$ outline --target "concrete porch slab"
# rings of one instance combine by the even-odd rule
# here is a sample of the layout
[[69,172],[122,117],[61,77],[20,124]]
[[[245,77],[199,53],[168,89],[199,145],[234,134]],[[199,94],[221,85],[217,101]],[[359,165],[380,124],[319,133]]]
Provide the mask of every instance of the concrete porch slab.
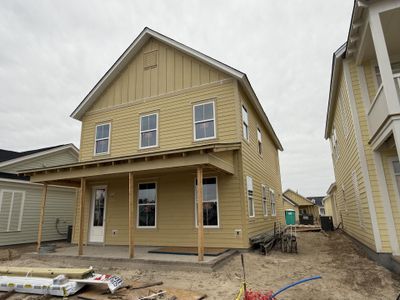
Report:
[[128,246],[98,246],[90,245],[84,247],[82,256],[78,256],[78,247],[76,246],[57,248],[56,252],[43,254],[33,253],[24,254],[25,257],[30,257],[47,261],[51,260],[55,262],[67,259],[69,264],[85,267],[91,265],[94,267],[131,267],[145,269],[156,269],[195,270],[210,272],[221,266],[237,253],[237,250],[230,250],[217,256],[204,256],[204,262],[198,262],[197,256],[191,255],[162,254],[156,253],[148,253],[149,251],[158,249],[160,247],[155,247],[135,246],[135,257],[131,259],[128,256]]

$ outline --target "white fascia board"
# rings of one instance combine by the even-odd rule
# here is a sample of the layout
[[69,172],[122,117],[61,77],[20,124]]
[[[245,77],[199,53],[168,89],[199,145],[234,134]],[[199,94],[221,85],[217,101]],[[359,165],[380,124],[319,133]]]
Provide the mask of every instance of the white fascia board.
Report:
[[33,154],[20,157],[10,160],[5,161],[1,163],[0,164],[0,168],[3,167],[28,160],[36,158],[50,154],[65,150],[71,150],[71,151],[78,159],[79,155],[79,151],[77,147],[75,145],[71,144],[67,144],[62,146],[43,151],[39,152]]
[[329,96],[326,119],[325,135],[325,139],[329,138],[331,128],[333,113],[333,108],[335,104],[335,96],[336,96],[339,77],[342,61],[342,56],[345,52],[347,43],[344,43],[333,55],[332,65],[331,78]]

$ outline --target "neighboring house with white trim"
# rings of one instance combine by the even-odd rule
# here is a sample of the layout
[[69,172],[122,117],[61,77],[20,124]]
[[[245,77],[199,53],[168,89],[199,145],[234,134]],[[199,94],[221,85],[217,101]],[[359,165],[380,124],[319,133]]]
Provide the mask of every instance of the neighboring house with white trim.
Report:
[[[220,247],[233,248],[249,248],[249,237],[274,229],[274,223],[282,220],[282,198],[279,158],[278,153],[283,149],[246,75],[239,71],[146,27],[100,80],[70,116],[82,122],[80,158],[78,164],[66,164],[55,167],[26,170],[33,182],[73,183],[83,191],[74,228],[73,242],[78,244],[82,255],[83,243],[100,243],[106,245],[129,245],[129,256],[133,256],[133,245]],[[198,190],[202,190],[203,197],[198,199]]]
[[317,205],[309,199],[294,191],[288,188],[283,194],[283,202],[284,210],[295,210],[295,215],[296,223],[299,224],[301,215],[313,216],[314,223],[319,223],[319,210]]
[[400,255],[400,166],[399,162],[400,152],[400,47],[399,39],[400,17],[400,1],[389,0],[375,1],[355,1],[347,42],[334,53],[326,125],[325,138],[330,140],[336,183],[334,202],[337,209],[338,222],[342,222],[344,231],[361,244],[370,256],[389,263],[384,264],[390,268],[396,268],[391,257]]
[[[18,175],[18,173],[21,169],[40,167],[49,167],[60,164],[77,162],[79,154],[78,149],[72,144],[63,145],[22,152],[11,151],[0,149],[0,246],[36,242],[37,238],[39,220],[42,189],[42,184],[29,182],[29,177]],[[50,202],[45,211],[45,221],[43,227],[43,240],[48,241],[66,239],[67,226],[73,224],[74,205],[76,197],[76,189],[56,186],[50,186],[48,192],[48,199]]]

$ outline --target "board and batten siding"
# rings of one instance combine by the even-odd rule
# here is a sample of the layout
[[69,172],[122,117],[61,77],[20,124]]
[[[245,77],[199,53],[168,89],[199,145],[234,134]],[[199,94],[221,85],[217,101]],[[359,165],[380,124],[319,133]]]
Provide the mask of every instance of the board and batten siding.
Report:
[[48,167],[72,163],[76,163],[77,159],[71,151],[67,150],[62,150],[64,151],[60,151],[40,157],[31,159],[27,161],[23,161],[8,165],[0,169],[3,172],[14,173],[18,173],[19,171],[24,170],[39,168]]
[[[137,213],[137,191],[139,183],[156,182],[157,186],[157,201],[156,228],[135,228],[134,237],[136,245],[157,246],[197,246],[197,229],[195,223],[195,182],[196,172],[194,168],[192,171],[174,171],[172,176],[167,172],[142,175],[134,175],[135,217]],[[205,172],[203,177],[217,177],[218,192],[219,228],[205,228],[205,247],[247,248],[248,242],[243,233],[242,220],[242,209],[241,205],[239,175],[229,175],[213,172]],[[86,195],[84,241],[88,242],[88,230],[90,221],[89,212],[90,203],[92,198],[92,190],[94,186],[107,185],[105,244],[110,245],[128,245],[128,176],[118,178],[88,183]],[[79,230],[79,221],[76,220],[72,242],[77,243]],[[238,156],[234,157],[236,169],[238,164]],[[77,203],[77,214],[81,208]],[[236,230],[240,230],[240,234],[236,235]]]
[[[240,123],[240,132],[242,144],[242,164],[244,188],[243,194],[245,206],[244,214],[248,224],[248,236],[250,237],[269,230],[273,230],[274,226],[274,222],[284,223],[283,208],[282,192],[280,175],[279,156],[278,151],[259,116],[243,91],[239,87]],[[267,195],[268,211],[268,216],[264,216],[262,204],[262,183],[269,189],[273,189],[275,193],[276,216],[271,216],[270,194]],[[252,177],[253,183],[253,194],[255,213],[255,217],[249,217],[248,211],[247,198],[246,176]],[[247,110],[249,124],[249,141],[245,140],[242,133],[242,125],[241,108],[243,104]],[[258,152],[257,128],[261,128],[263,150],[261,156]]]
[[[80,160],[85,161],[92,160],[97,158],[116,157],[162,150],[171,150],[190,147],[202,144],[224,142],[237,142],[236,117],[234,94],[234,83],[232,79],[216,84],[212,84],[174,95],[167,95],[150,100],[139,100],[127,106],[114,108],[106,111],[100,111],[93,113],[88,113],[83,117],[82,124]],[[215,112],[216,138],[203,141],[194,141],[193,122],[193,104],[210,101],[215,101]],[[140,115],[152,112],[158,112],[158,147],[139,150],[140,122]],[[94,142],[96,125],[104,122],[111,122],[110,154],[94,156]]]
[[[0,232],[0,246],[28,243],[33,243],[37,241],[38,229],[42,191],[42,185],[29,183],[25,182],[21,183],[0,180],[0,198],[2,190],[10,191],[24,192],[25,196],[21,227],[21,231]],[[48,191],[43,228],[42,241],[49,241],[65,239],[67,235],[61,235],[57,233],[56,226],[56,219],[60,218],[59,229],[61,233],[67,233],[67,226],[73,224],[73,219],[74,205],[76,197],[76,190],[73,188],[64,188],[49,186]]]
[[[211,83],[220,81],[229,77],[229,76],[190,56],[153,38],[151,38],[135,56],[129,64],[122,70],[117,78],[108,86],[106,90],[93,105],[89,111],[94,111],[126,104],[139,100],[167,94]],[[155,55],[156,64],[149,67],[144,66],[144,61],[147,60],[144,56],[149,54]]]

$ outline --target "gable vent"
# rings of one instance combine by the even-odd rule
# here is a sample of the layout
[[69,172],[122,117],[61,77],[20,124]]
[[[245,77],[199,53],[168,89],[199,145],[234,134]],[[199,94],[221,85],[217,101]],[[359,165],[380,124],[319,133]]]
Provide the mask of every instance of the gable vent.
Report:
[[144,54],[144,70],[157,67],[158,59],[158,50],[157,50],[145,53]]

